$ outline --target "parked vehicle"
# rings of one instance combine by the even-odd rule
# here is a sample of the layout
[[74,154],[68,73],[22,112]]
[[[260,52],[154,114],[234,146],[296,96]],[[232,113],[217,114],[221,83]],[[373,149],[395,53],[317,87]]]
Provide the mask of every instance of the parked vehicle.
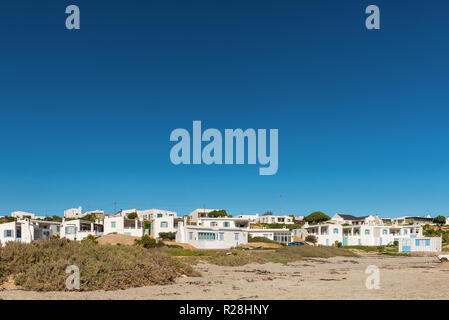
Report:
[[287,244],[289,245],[287,246],[302,246],[307,245],[303,242],[292,242]]
[[446,254],[442,255],[438,255],[438,259],[442,262],[449,262],[449,254]]

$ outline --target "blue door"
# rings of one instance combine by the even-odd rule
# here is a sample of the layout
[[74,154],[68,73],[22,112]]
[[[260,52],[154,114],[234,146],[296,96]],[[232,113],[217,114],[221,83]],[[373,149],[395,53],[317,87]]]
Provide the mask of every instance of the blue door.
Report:
[[329,239],[326,239],[326,246],[329,246]]
[[343,237],[343,246],[347,246],[348,238],[347,237]]
[[411,252],[411,240],[409,239],[403,239],[402,242],[402,251],[405,252]]

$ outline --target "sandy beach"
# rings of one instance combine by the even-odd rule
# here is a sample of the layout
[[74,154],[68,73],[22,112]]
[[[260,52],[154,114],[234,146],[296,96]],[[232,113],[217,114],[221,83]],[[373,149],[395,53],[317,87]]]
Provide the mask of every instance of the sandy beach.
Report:
[[[337,257],[326,259],[306,259],[286,265],[276,263],[250,264],[239,267],[226,267],[207,264],[196,265],[196,269],[201,272],[202,277],[179,277],[174,285],[144,287],[115,291],[70,292],[35,292],[20,290],[0,290],[0,299],[165,299],[189,299],[193,300],[210,299],[292,299],[296,300],[317,299],[449,299],[449,263],[440,263],[436,257],[410,257],[366,255],[357,258]],[[365,271],[369,265],[376,265],[380,271],[380,288],[368,290],[365,283],[368,276]]]

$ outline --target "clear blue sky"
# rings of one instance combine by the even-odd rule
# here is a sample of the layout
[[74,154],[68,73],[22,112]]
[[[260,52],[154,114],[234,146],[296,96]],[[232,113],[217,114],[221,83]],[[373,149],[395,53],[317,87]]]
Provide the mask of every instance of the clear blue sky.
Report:
[[[283,195],[283,213],[303,215],[319,209],[328,214],[341,213],[357,215],[377,214],[384,216],[449,214],[449,116],[448,1],[321,0],[293,1],[200,0],[118,1],[37,1],[1,1],[0,9],[0,215],[15,210],[26,210],[42,214],[62,214],[63,209],[81,205],[86,209],[102,209],[112,213],[116,201],[118,208],[163,208],[176,210],[181,216],[198,207],[226,208],[231,214],[273,211],[279,213],[279,194]],[[228,166],[175,166],[169,161],[170,133],[174,128],[191,128],[193,120],[201,120],[205,128],[279,128],[279,170],[275,176],[258,176],[258,165]],[[381,9],[381,31],[367,31],[364,25],[365,7],[376,3]],[[76,3],[81,9],[81,31],[65,30],[65,6]]]

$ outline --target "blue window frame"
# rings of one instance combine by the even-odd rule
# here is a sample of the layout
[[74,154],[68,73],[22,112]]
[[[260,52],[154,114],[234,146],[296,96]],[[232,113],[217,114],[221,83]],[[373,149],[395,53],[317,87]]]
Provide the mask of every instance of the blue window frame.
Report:
[[193,232],[189,232],[189,240],[193,240]]
[[205,232],[199,232],[198,235],[198,240],[202,240],[211,241],[215,240],[215,233]]
[[224,227],[228,228],[229,226],[230,228],[230,223],[229,222],[225,222],[223,223]]
[[430,239],[426,239],[425,242],[425,246],[430,246]]
[[339,233],[338,230],[339,232],[338,228],[334,228],[333,231],[334,234],[338,234]]
[[167,228],[168,226],[168,222],[161,222],[160,225],[161,228]]
[[224,239],[224,233],[219,233],[219,240],[223,241]]
[[388,234],[388,230],[387,229],[383,229],[382,232],[383,235],[387,235]]
[[9,237],[13,237],[13,230],[4,230],[4,236],[5,238]]
[[239,240],[239,234],[237,233],[235,233],[235,240]]

